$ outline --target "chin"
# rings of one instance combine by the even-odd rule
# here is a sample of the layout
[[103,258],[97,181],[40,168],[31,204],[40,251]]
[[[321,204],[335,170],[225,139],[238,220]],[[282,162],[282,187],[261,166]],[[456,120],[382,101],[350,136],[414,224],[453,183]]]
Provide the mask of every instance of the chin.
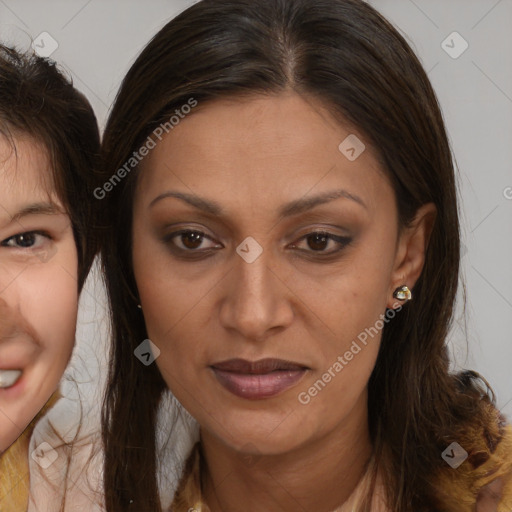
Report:
[[284,414],[266,414],[262,411],[250,411],[250,414],[243,414],[233,411],[233,417],[229,413],[223,414],[223,422],[201,426],[202,430],[208,430],[212,436],[220,439],[222,443],[236,451],[244,453],[256,452],[262,455],[278,455],[293,450],[307,441],[308,434],[298,420],[291,415]]

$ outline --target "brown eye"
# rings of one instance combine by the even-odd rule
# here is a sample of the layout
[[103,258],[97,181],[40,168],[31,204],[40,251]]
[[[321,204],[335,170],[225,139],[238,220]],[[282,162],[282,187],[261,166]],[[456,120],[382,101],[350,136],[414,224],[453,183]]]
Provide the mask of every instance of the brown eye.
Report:
[[320,251],[324,250],[329,241],[329,237],[324,234],[318,233],[307,236],[308,245],[311,249]]
[[213,247],[202,247],[201,245],[206,240],[212,240],[206,234],[200,231],[192,230],[181,230],[170,234],[163,239],[167,243],[171,243],[177,250],[185,252],[200,252],[199,249],[210,249]]
[[[338,252],[352,242],[352,238],[339,236],[326,232],[312,232],[302,237],[299,241],[305,240],[309,249],[306,249],[306,252],[314,252],[329,255]],[[329,251],[325,250],[331,241],[338,245],[339,247]]]
[[44,233],[36,232],[28,232],[24,233],[17,234],[5,240],[1,244],[2,246],[16,248],[27,249],[32,248],[45,242],[41,239],[50,237]]
[[202,241],[203,235],[197,232],[186,232],[181,235],[181,240],[184,246],[189,249],[197,249],[200,245]]

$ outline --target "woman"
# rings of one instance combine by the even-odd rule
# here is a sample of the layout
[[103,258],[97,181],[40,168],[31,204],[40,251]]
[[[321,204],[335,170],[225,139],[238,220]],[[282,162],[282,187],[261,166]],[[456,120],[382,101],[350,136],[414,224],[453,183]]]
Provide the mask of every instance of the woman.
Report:
[[[105,455],[104,485],[107,511],[151,511],[314,510],[431,511],[510,510],[512,506],[512,432],[494,407],[493,396],[476,373],[450,374],[446,339],[458,283],[460,242],[453,160],[436,96],[416,56],[400,34],[369,5],[359,0],[264,0],[204,0],[193,5],[170,22],[152,39],[128,72],[112,110],[104,136],[104,184],[94,191],[104,208],[105,234],[102,255],[113,320],[113,347],[103,420]],[[169,389],[200,425],[199,441],[191,452],[171,505],[158,496],[156,425],[158,406]]]
[[52,462],[53,452],[44,444],[29,454],[29,443],[36,424],[60,397],[57,388],[70,358],[74,342],[79,294],[98,248],[92,229],[95,223],[93,203],[90,199],[91,185],[99,151],[99,134],[95,116],[89,103],[50,61],[0,44],[0,382],[0,509],[12,512],[27,510],[29,482],[29,460],[38,462],[41,468]]

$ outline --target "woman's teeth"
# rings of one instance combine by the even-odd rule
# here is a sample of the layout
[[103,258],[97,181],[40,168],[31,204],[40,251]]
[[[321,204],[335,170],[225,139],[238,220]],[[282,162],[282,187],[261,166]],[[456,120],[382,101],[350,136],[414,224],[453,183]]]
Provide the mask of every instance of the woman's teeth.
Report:
[[7,388],[13,386],[21,376],[22,372],[21,370],[0,370],[0,388]]

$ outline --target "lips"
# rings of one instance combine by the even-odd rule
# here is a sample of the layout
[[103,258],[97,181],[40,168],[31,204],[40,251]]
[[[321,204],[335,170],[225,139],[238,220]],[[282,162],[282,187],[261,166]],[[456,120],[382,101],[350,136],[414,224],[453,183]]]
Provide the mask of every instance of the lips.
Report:
[[8,393],[12,392],[16,389],[20,388],[19,384],[24,380],[23,375],[36,359],[38,354],[38,346],[24,338],[19,339],[15,338],[14,339],[0,339],[0,388],[1,396],[5,398]]
[[278,395],[296,384],[305,374],[309,368],[298,363],[277,359],[268,358],[252,362],[241,359],[233,359],[217,363],[211,366],[217,380],[223,387],[238,397],[254,400],[268,398]]

